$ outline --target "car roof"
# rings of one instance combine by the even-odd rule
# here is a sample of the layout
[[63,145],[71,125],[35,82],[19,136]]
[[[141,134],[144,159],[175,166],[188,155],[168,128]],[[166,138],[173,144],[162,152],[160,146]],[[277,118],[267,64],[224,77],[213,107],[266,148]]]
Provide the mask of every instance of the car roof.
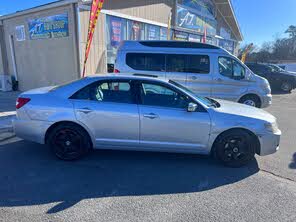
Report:
[[[182,41],[174,41],[168,40],[170,41],[161,40],[139,41],[124,40],[121,44],[118,50],[121,51],[134,52],[141,51],[150,52],[148,53],[154,52],[158,52],[159,50],[172,53],[175,52],[192,52],[193,49],[197,54],[198,52],[203,53],[212,53],[227,54],[231,54],[222,48],[214,45],[194,42]],[[175,50],[178,49],[177,51]]]
[[133,73],[121,73],[119,74],[107,73],[105,74],[95,74],[86,76],[86,78],[94,78],[99,80],[114,79],[120,79],[127,80],[125,79],[136,80],[151,80],[161,82],[166,82],[170,81],[157,76],[159,75],[155,74],[156,75],[149,75]]

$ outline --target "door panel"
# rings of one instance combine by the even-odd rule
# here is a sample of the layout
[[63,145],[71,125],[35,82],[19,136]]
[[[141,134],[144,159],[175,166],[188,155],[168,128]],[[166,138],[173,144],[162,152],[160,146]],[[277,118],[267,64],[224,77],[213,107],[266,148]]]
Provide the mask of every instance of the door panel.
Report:
[[155,83],[148,81],[144,81],[139,85],[141,101],[141,105],[139,105],[140,123],[140,145],[146,149],[150,149],[168,151],[195,152],[206,152],[205,149],[208,141],[210,129],[210,119],[207,112],[187,112],[188,103],[193,102],[191,98],[172,87],[165,84]]
[[212,94],[212,87],[213,89],[212,80],[212,75],[210,74],[201,74],[189,73],[187,74],[187,78],[186,87],[188,88],[198,95],[210,97]]
[[212,86],[211,85],[212,77],[210,73],[210,61],[208,55],[188,54],[168,54],[166,60],[167,78],[175,81],[186,86],[194,92],[199,95],[206,96],[211,96],[211,90]]
[[140,105],[139,107],[140,115],[140,144],[145,147],[158,149],[162,149],[176,151],[187,151],[204,153],[207,145],[210,129],[210,119],[208,113],[204,112],[187,112],[186,110],[165,108]]
[[81,122],[89,128],[95,137],[96,141],[95,147],[107,145],[114,146],[131,146],[139,144],[139,117],[138,106],[135,104],[113,103],[103,102],[89,101],[77,100],[73,100],[75,111],[76,116],[77,120]]
[[[216,59],[214,69],[213,81],[212,90],[212,97],[217,98],[229,100],[233,101],[237,101],[240,97],[240,96],[248,92],[249,81],[246,79],[238,79],[240,80],[233,79],[233,70],[228,70],[231,72],[227,73],[228,72],[224,70],[224,75],[220,74],[221,70],[219,70],[219,58],[215,57]],[[229,57],[224,57],[230,60],[228,61],[235,61],[235,60]]]
[[74,94],[71,98],[74,104],[74,107],[77,120],[87,126],[94,136],[96,141],[94,145],[97,147],[112,146],[131,146],[139,144],[139,117],[138,106],[136,103],[134,93],[133,82],[129,80],[119,80],[114,79],[110,80],[103,80],[95,82],[85,87]]

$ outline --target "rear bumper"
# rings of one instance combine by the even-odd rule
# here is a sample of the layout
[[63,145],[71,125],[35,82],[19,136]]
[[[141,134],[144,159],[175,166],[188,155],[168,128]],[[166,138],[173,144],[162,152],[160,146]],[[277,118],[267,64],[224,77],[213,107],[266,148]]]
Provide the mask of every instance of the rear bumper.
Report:
[[271,105],[272,103],[272,95],[270,94],[268,94],[262,97],[261,98],[261,108],[265,108]]
[[25,140],[27,140],[43,144],[45,143],[45,135],[48,128],[50,127],[51,123],[49,122],[44,121],[28,120],[24,120],[16,119],[12,121],[14,130],[16,136]]
[[274,133],[267,133],[259,136],[260,146],[260,154],[258,155],[262,156],[269,155],[274,153],[279,150],[280,139],[281,135],[281,131],[279,129],[278,132]]

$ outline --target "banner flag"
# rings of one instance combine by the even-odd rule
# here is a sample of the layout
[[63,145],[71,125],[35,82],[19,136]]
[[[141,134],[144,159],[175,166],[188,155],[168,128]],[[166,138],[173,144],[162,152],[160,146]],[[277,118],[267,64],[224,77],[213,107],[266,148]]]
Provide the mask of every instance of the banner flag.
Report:
[[94,32],[97,22],[98,17],[101,10],[103,6],[104,0],[93,0],[92,3],[90,14],[88,32],[87,41],[86,45],[85,54],[84,64],[82,76],[84,77],[85,76],[86,64],[90,50],[91,43],[93,38]]

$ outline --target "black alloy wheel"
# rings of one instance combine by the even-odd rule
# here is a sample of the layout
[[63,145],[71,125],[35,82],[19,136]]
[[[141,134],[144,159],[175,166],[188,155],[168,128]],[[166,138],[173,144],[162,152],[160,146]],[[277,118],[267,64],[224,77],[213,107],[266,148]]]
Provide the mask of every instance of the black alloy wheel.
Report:
[[292,84],[289,82],[283,82],[281,85],[281,89],[283,92],[290,93],[292,90]]
[[60,125],[55,128],[54,129],[50,134],[49,137],[49,142],[51,149],[56,156],[60,159],[65,160],[75,160],[80,158],[84,156],[91,148],[91,142],[89,137],[87,133],[80,127],[73,124],[67,124],[63,125]]
[[214,145],[214,152],[215,157],[225,165],[232,167],[240,167],[245,165],[253,159],[255,154],[255,145],[254,138],[247,132],[240,129],[227,132],[218,137]]

